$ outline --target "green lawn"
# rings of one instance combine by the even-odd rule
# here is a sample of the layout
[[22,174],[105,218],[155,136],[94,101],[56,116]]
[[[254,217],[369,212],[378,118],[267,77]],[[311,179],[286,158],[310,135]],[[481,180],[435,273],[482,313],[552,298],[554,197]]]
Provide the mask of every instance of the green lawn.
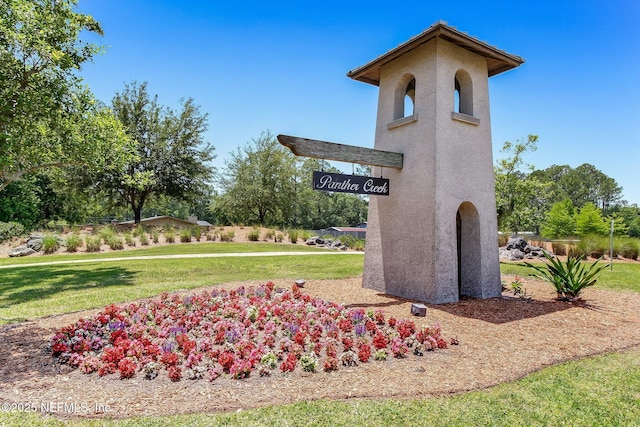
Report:
[[[608,268],[602,271],[598,277],[595,287],[602,289],[607,289],[619,291],[627,291],[640,292],[640,263],[618,263],[614,262],[612,270]],[[522,263],[500,263],[501,274],[518,275],[522,277],[527,277],[533,270]]]
[[190,289],[232,281],[306,278],[317,279],[355,277],[362,273],[363,263],[362,253],[355,252],[347,254],[324,254],[320,256],[280,256],[168,259],[135,260],[56,265],[45,265],[4,269],[0,270],[0,324],[14,322],[36,317],[82,310],[145,297],[155,296],[162,292]]
[[[544,425],[599,426],[640,425],[640,347],[625,352],[608,354],[553,366],[530,375],[521,380],[480,391],[453,396],[415,400],[390,400],[320,401],[270,407],[230,414],[199,414],[136,418],[121,420],[60,420],[35,414],[0,412],[0,425],[77,425],[82,426],[119,425],[152,426],[170,425],[185,426],[211,425],[230,426],[294,426],[302,425],[397,426],[414,425],[481,426]],[[163,291],[188,289],[230,281],[279,279],[304,277],[310,279],[353,277],[362,273],[362,256],[356,253],[351,255],[211,258],[116,261],[75,265],[48,265],[0,269],[0,324],[44,315],[69,312],[158,294]],[[615,264],[613,270],[603,272],[596,286],[608,289],[640,292],[640,264]],[[138,255],[145,251],[147,255],[175,254],[178,249],[199,250],[208,244],[193,244],[115,253],[113,256]],[[215,244],[212,248],[234,252],[259,251],[258,244]],[[521,264],[501,264],[502,273],[526,276],[530,270]],[[286,249],[274,249],[274,244],[267,244],[264,251],[281,251]],[[304,250],[305,246],[283,245],[295,250]],[[84,259],[92,255],[75,255]],[[49,261],[55,257],[38,257]]]
[[0,266],[6,265],[38,263],[43,262],[75,260],[114,258],[145,256],[187,254],[228,253],[273,252],[328,251],[328,250],[302,244],[295,245],[291,244],[265,243],[237,243],[233,242],[225,243],[204,243],[198,243],[174,244],[170,245],[150,247],[149,248],[141,247],[135,250],[117,251],[101,253],[67,253],[56,255],[47,255],[31,257],[15,258],[0,258]]
[[424,425],[451,426],[634,426],[640,425],[640,348],[629,351],[598,356],[549,367],[513,383],[507,383],[484,390],[449,397],[431,398],[416,400],[388,400],[320,401],[268,407],[231,414],[199,414],[133,418],[124,420],[60,421],[37,414],[11,413],[0,413],[0,425],[87,426],[117,425],[126,426],[296,426],[420,426]]

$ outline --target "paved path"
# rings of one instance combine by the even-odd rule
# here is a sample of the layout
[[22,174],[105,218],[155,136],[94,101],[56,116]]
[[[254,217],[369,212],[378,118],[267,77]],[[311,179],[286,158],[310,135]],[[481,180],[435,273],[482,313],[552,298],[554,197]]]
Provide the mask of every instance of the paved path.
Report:
[[363,254],[363,252],[351,252],[334,251],[330,252],[258,252],[236,253],[215,253],[193,254],[158,255],[121,257],[66,260],[42,262],[36,263],[4,265],[0,266],[0,269],[41,266],[68,264],[74,264],[100,262],[138,260],[167,259],[194,258],[210,258],[233,257],[257,257],[280,256],[297,256],[320,255],[338,255]]

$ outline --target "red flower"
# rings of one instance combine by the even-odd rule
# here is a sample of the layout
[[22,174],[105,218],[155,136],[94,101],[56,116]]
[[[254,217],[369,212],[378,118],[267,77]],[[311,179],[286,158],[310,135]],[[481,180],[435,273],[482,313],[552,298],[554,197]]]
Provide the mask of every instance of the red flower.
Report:
[[374,338],[373,340],[373,344],[374,346],[377,350],[384,349],[387,347],[388,341],[387,337],[381,332],[378,332]]
[[297,359],[295,354],[293,353],[288,353],[286,359],[282,362],[280,366],[280,370],[283,372],[293,372],[297,363]]
[[161,361],[165,366],[169,367],[174,366],[178,364],[178,355],[172,352],[164,352],[161,357]]
[[358,353],[358,357],[361,362],[367,362],[371,356],[371,348],[369,344],[364,344],[360,346]]
[[217,361],[220,365],[226,370],[224,371],[229,371],[229,370],[233,364],[235,359],[235,357],[233,353],[229,351],[224,351],[219,354]]
[[344,349],[345,352],[350,350],[353,348],[354,342],[352,338],[347,336],[345,336],[344,338],[343,336],[342,342]]
[[324,371],[328,371],[327,372],[331,371],[338,370],[338,360],[335,356],[330,356],[325,359],[323,366]]
[[120,379],[132,378],[134,376],[137,369],[137,364],[133,360],[129,359],[122,359],[118,364],[118,370],[120,370]]
[[306,335],[307,334],[301,331],[297,331],[293,338],[296,343],[302,346],[303,346],[305,345]]
[[172,366],[168,368],[168,375],[171,380],[171,381],[175,382],[180,381],[182,375],[182,371],[180,367],[176,366]]

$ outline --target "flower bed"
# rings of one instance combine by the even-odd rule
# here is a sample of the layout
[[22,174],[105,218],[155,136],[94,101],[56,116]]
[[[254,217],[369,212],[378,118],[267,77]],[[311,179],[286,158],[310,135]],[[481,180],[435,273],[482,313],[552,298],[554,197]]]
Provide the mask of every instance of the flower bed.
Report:
[[[122,380],[139,375],[151,380],[164,371],[171,380],[208,378],[212,382],[222,374],[238,379],[245,378],[256,372],[260,375],[269,375],[274,372],[314,372],[320,369],[327,371],[338,370],[342,366],[355,366],[392,357],[422,356],[425,352],[448,347],[439,326],[417,328],[412,320],[387,318],[382,310],[368,311],[358,308],[346,309],[340,305],[303,294],[295,284],[290,291],[276,287],[270,282],[255,288],[241,287],[233,291],[215,290],[189,296],[162,294],[156,299],[120,306],[110,305],[93,318],[79,319],[76,323],[63,328],[51,339],[51,352],[59,360],[88,374],[96,371],[99,375],[118,374]],[[453,338],[450,344],[458,344]]]

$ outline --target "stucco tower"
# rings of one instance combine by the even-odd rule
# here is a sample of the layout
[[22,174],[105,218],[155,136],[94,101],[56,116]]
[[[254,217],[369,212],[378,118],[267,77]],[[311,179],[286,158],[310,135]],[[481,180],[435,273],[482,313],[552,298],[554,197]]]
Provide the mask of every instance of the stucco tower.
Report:
[[422,33],[367,64],[348,73],[350,78],[379,86],[379,96],[374,149],[404,153],[404,162],[402,170],[374,168],[374,175],[390,179],[390,196],[370,198],[363,286],[389,294],[430,303],[455,302],[463,295],[479,298],[497,297],[501,294],[488,86],[488,78],[516,67],[524,62],[522,58],[497,49],[438,21]]

